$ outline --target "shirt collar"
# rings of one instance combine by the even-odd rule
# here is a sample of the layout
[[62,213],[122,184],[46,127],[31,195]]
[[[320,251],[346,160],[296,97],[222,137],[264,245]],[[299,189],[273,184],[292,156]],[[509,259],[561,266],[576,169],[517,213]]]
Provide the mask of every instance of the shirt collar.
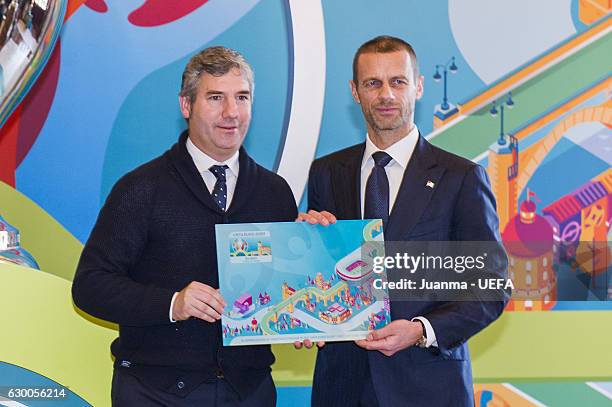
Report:
[[395,163],[399,164],[404,170],[406,168],[418,141],[419,133],[416,123],[406,137],[404,137],[386,149],[382,150],[380,149],[373,143],[368,134],[366,136],[366,144],[361,166],[362,170],[369,160],[373,160],[372,154],[378,151],[383,151],[390,155]]
[[202,151],[194,144],[189,137],[187,137],[186,146],[187,150],[192,158],[199,173],[203,173],[209,170],[210,167],[214,165],[227,165],[229,170],[234,176],[238,176],[239,160],[239,151],[236,151],[229,159],[222,162],[218,162]]

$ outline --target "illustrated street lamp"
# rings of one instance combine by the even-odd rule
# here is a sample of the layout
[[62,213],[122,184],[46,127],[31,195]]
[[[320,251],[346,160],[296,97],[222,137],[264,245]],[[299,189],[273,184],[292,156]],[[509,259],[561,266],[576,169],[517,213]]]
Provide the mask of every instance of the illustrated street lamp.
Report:
[[453,57],[445,64],[439,64],[435,65],[435,72],[433,76],[434,81],[438,82],[443,78],[443,98],[441,104],[436,104],[434,108],[434,116],[433,125],[434,129],[440,128],[453,119],[453,117],[459,112],[459,108],[448,101],[448,72],[454,74],[459,70],[455,62],[455,57]]
[[[458,67],[455,63],[455,57],[453,57],[445,64],[441,65],[439,64],[435,65],[435,72],[433,76],[434,81],[439,82],[443,76],[443,83],[444,91],[442,104],[440,106],[441,110],[446,111],[451,107],[448,102],[447,87],[447,75],[449,71],[454,74],[458,71]],[[442,69],[443,75],[439,74]]]
[[506,143],[504,131],[504,107],[513,108],[515,104],[512,98],[512,92],[509,92],[506,97],[506,101],[494,101],[490,110],[491,117],[496,117],[499,112],[500,114],[500,132],[498,140],[498,143],[500,146]]

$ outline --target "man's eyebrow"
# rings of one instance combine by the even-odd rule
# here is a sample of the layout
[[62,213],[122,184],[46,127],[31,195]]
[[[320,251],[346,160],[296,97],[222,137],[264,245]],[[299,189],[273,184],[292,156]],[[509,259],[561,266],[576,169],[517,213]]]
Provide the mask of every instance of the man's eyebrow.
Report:
[[[409,78],[407,76],[403,75],[396,75],[389,79],[393,80],[398,79],[402,79],[408,81],[409,81]],[[366,77],[360,82],[363,83],[373,80],[378,81],[382,80],[376,77]]]
[[[225,94],[226,92],[218,90],[216,90],[212,89],[214,90],[209,90],[205,93],[208,95],[212,95]],[[248,94],[252,93],[248,90],[241,90],[235,93],[242,94]]]

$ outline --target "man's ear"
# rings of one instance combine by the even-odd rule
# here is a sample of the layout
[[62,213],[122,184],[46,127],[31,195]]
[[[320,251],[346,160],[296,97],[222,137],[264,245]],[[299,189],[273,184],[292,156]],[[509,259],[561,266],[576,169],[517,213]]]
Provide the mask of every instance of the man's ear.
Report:
[[424,88],[424,76],[422,75],[420,75],[416,83],[416,99],[419,100],[423,96]]
[[359,96],[357,90],[357,86],[353,80],[349,80],[349,83],[352,95],[356,103],[360,104],[360,101]]
[[191,101],[189,97],[183,96],[179,96],[179,102],[180,108],[182,115],[185,119],[189,119],[190,118],[191,106]]

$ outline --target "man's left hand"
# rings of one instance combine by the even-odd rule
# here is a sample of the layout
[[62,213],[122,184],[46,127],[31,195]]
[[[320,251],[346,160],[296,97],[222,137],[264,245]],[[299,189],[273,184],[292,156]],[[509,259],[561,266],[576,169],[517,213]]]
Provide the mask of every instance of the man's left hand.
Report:
[[331,224],[336,223],[337,219],[334,215],[327,211],[321,211],[321,212],[310,210],[306,213],[300,212],[297,217],[296,222],[306,222],[310,224],[320,224],[324,226],[327,226]]
[[377,350],[387,356],[391,356],[397,352],[413,345],[423,336],[423,328],[421,323],[402,319],[393,321],[389,324],[381,329],[373,331],[367,335],[366,339],[356,341],[356,345],[368,350]]

